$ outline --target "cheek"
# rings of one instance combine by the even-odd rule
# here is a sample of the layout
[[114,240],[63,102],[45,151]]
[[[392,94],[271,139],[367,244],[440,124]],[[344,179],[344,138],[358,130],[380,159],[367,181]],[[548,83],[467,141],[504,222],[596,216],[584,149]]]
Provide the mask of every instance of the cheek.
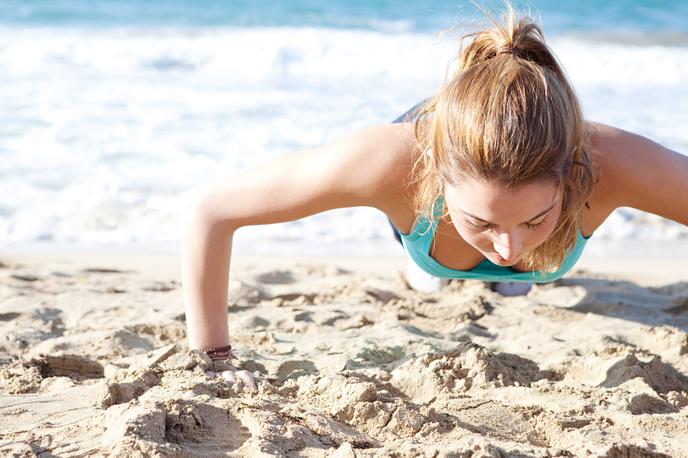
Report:
[[468,244],[481,251],[492,251],[492,242],[487,232],[480,232],[472,231],[467,229],[456,221],[450,213],[450,218],[457,232]]
[[523,243],[526,249],[534,248],[544,242],[550,234],[551,230],[547,228],[539,228],[535,230],[528,230],[524,233],[523,238]]
[[486,232],[476,232],[460,229],[456,232],[469,244],[474,247],[482,251],[492,251],[492,242],[489,236],[488,237]]
[[546,223],[534,230],[526,230],[523,236],[524,246],[528,249],[534,248],[545,242],[552,233],[556,224],[556,220]]

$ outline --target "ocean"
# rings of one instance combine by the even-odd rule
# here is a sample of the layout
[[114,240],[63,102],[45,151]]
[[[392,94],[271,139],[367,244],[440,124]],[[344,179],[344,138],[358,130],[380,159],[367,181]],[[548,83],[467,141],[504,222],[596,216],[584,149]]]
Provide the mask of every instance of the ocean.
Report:
[[[388,122],[437,89],[458,50],[460,35],[484,27],[486,21],[469,1],[277,1],[3,0],[0,23],[0,242],[4,247],[19,246],[125,247],[178,251],[180,236],[180,215],[193,194],[211,183],[293,151],[325,143],[364,126]],[[637,132],[686,155],[688,147],[688,2],[635,0],[562,2],[552,0],[514,3],[536,17],[578,92],[586,118]],[[384,215],[371,207],[334,210],[289,223],[239,229],[234,244],[246,252],[267,253],[311,247],[318,252],[386,250],[398,250]],[[609,241],[686,239],[688,232],[683,226],[626,208],[616,211],[592,238]],[[501,2],[482,3],[497,9]]]

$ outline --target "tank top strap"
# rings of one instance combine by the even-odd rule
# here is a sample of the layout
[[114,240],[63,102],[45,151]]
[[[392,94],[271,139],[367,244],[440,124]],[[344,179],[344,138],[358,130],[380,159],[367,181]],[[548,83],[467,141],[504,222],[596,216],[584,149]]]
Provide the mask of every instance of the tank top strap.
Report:
[[438,195],[438,196],[433,205],[433,211],[434,221],[437,222],[441,216],[444,205],[444,199],[442,195]]
[[443,196],[439,195],[433,204],[432,211],[433,219],[427,222],[425,231],[422,236],[422,242],[421,249],[423,254],[429,255],[431,245],[434,238],[437,227],[439,223],[439,220],[442,214],[443,206]]

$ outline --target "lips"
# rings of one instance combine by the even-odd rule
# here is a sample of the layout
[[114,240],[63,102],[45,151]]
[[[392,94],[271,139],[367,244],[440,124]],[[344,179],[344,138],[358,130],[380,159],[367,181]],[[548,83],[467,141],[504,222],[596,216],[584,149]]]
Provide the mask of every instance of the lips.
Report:
[[514,260],[512,261],[508,261],[505,259],[500,255],[495,253],[494,256],[499,263],[501,264],[505,264],[509,266],[513,265],[517,263],[519,258],[518,257]]

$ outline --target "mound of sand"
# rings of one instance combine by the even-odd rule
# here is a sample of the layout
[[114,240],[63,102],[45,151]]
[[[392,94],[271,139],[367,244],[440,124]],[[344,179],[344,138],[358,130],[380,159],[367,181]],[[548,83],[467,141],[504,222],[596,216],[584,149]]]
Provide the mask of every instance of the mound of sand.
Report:
[[527,297],[503,298],[479,282],[452,282],[439,293],[420,294],[408,289],[395,268],[378,274],[311,262],[281,268],[247,267],[233,273],[228,311],[236,364],[254,373],[260,382],[257,394],[206,373],[223,369],[202,354],[188,351],[180,286],[174,278],[155,278],[132,270],[90,266],[70,269],[47,264],[24,267],[7,263],[0,273],[0,452],[12,456],[61,455],[164,456],[414,456],[566,456],[645,457],[685,456],[688,439],[688,314],[685,284],[645,288],[628,281],[580,275],[552,285],[537,285]]

